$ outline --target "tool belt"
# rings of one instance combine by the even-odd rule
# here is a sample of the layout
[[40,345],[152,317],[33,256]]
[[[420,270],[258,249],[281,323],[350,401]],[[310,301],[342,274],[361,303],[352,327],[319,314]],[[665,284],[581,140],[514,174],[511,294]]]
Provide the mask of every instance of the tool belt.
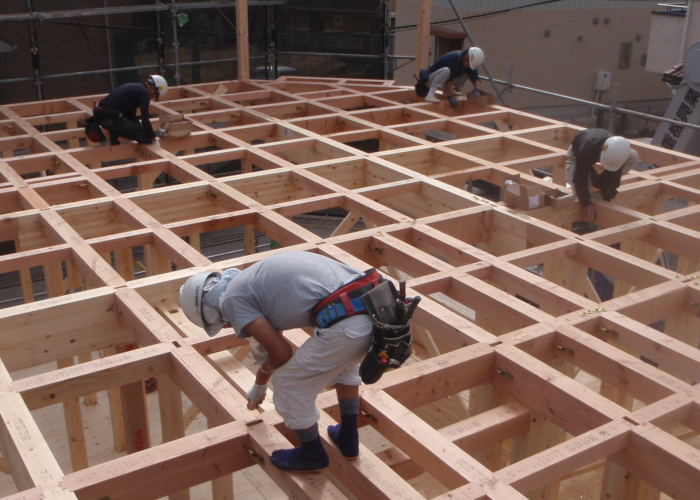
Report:
[[93,109],[93,116],[97,118],[100,124],[101,125],[107,127],[121,122],[125,120],[124,114],[117,110],[113,109],[102,108],[96,105]]
[[392,282],[384,280],[380,273],[374,269],[368,269],[362,276],[340,288],[316,305],[311,312],[311,320],[318,328],[326,328],[345,318],[358,314],[368,314],[373,321],[372,347],[360,365],[360,375],[365,385],[377,382],[386,370],[399,367],[406,361],[412,352],[411,317],[421,297],[409,299],[400,296]]
[[393,282],[385,281],[361,297],[367,311],[373,321],[372,344],[371,348],[361,363],[359,372],[363,383],[368,384],[376,383],[386,370],[400,367],[409,358],[412,352],[411,318],[420,300],[419,296],[410,299],[400,296],[395,289]]
[[84,132],[87,139],[95,143],[99,143],[107,140],[100,126],[96,117],[92,116],[87,118],[84,120],[78,120],[78,125],[84,128]]

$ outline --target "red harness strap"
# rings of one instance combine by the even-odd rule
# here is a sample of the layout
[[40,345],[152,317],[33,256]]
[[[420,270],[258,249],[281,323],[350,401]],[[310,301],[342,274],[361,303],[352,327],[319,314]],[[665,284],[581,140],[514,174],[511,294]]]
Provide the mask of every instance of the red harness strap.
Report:
[[382,277],[380,273],[375,269],[369,269],[364,275],[340,288],[318,303],[313,309],[311,313],[311,317],[315,324],[315,319],[318,312],[331,303],[340,300],[343,304],[349,316],[355,315],[355,310],[350,299],[356,297],[349,297],[348,295],[357,290],[371,284],[370,289],[377,285]]

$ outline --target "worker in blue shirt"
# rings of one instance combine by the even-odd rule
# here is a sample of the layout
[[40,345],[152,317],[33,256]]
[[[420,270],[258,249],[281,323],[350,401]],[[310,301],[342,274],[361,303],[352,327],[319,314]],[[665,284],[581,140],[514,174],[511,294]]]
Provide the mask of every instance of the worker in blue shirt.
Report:
[[436,89],[442,89],[452,105],[456,107],[456,95],[461,95],[461,88],[468,78],[473,83],[475,94],[480,95],[480,84],[478,68],[484,61],[484,53],[479,47],[472,47],[466,50],[449,52],[440,57],[428,70],[429,74],[428,81],[429,91],[425,98],[426,102],[440,102],[435,95]]

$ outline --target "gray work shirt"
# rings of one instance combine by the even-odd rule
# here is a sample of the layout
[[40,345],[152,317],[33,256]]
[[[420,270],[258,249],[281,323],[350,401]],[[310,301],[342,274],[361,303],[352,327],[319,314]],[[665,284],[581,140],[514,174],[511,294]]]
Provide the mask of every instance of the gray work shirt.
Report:
[[272,256],[257,263],[244,270],[231,281],[225,291],[221,304],[224,320],[229,321],[239,338],[248,338],[250,334],[243,330],[245,326],[263,316],[279,331],[303,327],[313,326],[310,314],[315,305],[342,286],[363,275],[363,273],[329,258],[309,252],[289,251]]

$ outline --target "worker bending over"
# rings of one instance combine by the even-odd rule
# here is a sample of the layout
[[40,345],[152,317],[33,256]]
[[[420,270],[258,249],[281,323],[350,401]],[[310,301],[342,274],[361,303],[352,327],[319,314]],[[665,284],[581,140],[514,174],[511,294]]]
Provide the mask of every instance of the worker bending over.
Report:
[[[225,326],[233,326],[238,338],[249,338],[258,367],[255,385],[247,392],[248,408],[253,410],[263,401],[270,378],[274,386],[273,404],[288,428],[294,430],[302,446],[273,452],[269,461],[282,470],[313,470],[328,467],[329,457],[322,444],[317,423],[320,413],[315,404],[316,397],[327,387],[335,387],[339,401],[341,424],[327,427],[329,435],[346,458],[353,459],[359,455],[358,423],[359,387],[367,372],[360,378],[360,363],[380,372],[391,362],[402,363],[411,353],[410,314],[402,316],[403,326],[389,326],[397,330],[398,340],[391,345],[388,338],[381,352],[388,361],[375,357],[373,347],[377,339],[376,320],[368,314],[375,306],[365,298],[394,286],[373,269],[364,273],[326,257],[314,253],[290,251],[268,257],[243,270],[231,269],[224,273],[205,271],[192,276],[181,288],[180,297],[183,311],[192,322],[204,328],[209,335],[214,335]],[[295,353],[282,334],[283,330],[316,326],[313,334]],[[397,301],[390,295],[386,305],[394,308]]]
[[[119,145],[119,137],[136,141],[144,144],[156,142],[156,136],[151,125],[149,114],[150,101],[155,98],[156,102],[168,92],[168,86],[166,80],[161,75],[151,75],[145,83],[130,83],[119,86],[99,102],[93,110],[93,114],[98,121],[100,126],[109,132],[111,145]],[[141,123],[135,114],[140,109]]]
[[[424,100],[428,102],[440,102],[435,95],[436,89],[443,89],[443,95],[447,96],[452,105],[456,106],[457,102],[454,96],[461,95],[461,88],[468,79],[473,83],[475,95],[480,95],[480,84],[478,68],[484,61],[484,52],[476,46],[462,51],[456,50],[443,55],[428,69],[428,93]],[[425,78],[425,72],[421,75]]]
[[[591,201],[590,186],[596,187],[601,190],[603,200],[609,201],[617,195],[617,189],[620,185],[621,176],[636,166],[639,160],[638,153],[630,147],[628,140],[619,136],[615,136],[603,129],[588,129],[579,132],[574,138],[566,154],[566,179],[582,205],[582,216],[586,219],[594,220],[596,216],[595,208]],[[594,166],[599,161],[604,170],[600,174]]]

